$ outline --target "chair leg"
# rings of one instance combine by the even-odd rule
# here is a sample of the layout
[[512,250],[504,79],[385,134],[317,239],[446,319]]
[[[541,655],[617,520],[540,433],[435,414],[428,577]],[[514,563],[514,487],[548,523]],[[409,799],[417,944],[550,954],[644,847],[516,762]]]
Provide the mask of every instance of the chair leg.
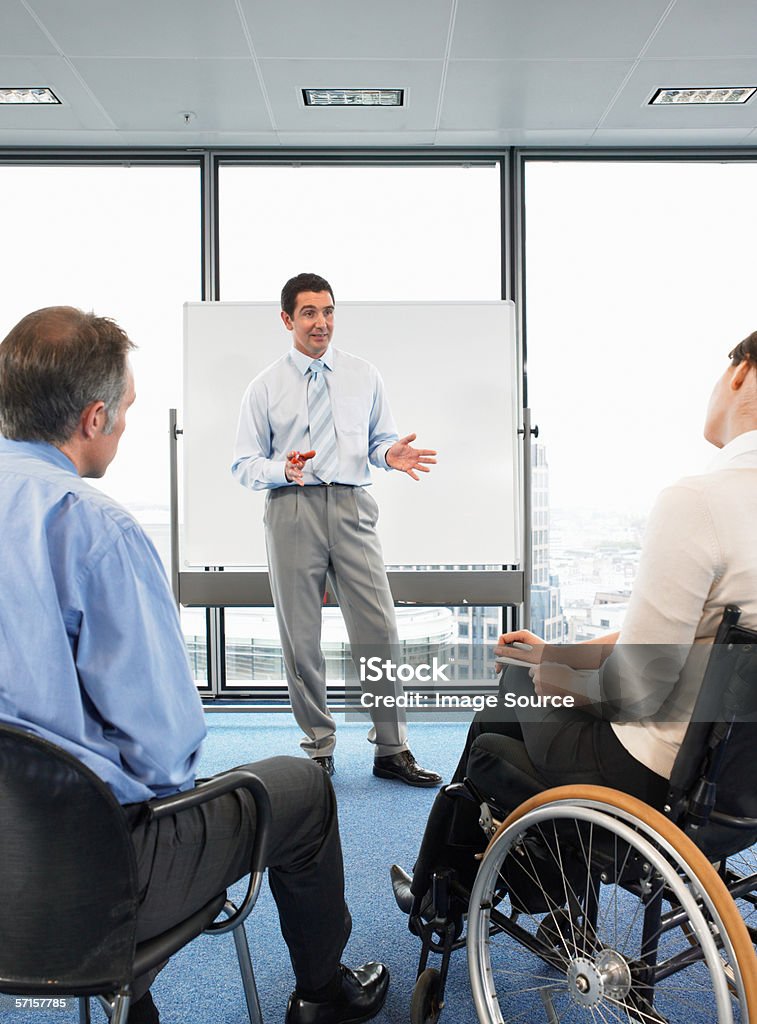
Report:
[[263,1024],[262,1015],[254,976],[246,933],[244,927],[244,921],[240,923],[232,932],[234,939],[250,1022],[250,1024]]
[[113,1009],[110,1018],[110,1024],[127,1024],[127,1020],[131,1001],[130,995],[126,994],[116,993],[113,1002]]

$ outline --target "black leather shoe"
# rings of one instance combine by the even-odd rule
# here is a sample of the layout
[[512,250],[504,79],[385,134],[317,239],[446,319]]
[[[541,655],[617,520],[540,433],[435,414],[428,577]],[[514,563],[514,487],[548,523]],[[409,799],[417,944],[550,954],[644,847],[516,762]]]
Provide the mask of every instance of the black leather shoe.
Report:
[[137,1000],[131,1003],[127,1017],[127,1024],[159,1024],[160,1021],[159,1012],[152,998],[150,989],[144,995]]
[[326,756],[317,756],[312,759],[325,771],[328,776],[332,777],[335,773],[334,757],[330,755]]
[[395,900],[400,910],[407,915],[410,914],[413,904],[414,898],[411,889],[412,878],[403,868],[396,864],[393,864],[390,869],[391,882]]
[[378,1014],[384,1003],[389,983],[389,970],[381,963],[371,962],[352,970],[340,964],[342,977],[340,993],[336,998],[327,1002],[313,1002],[298,998],[296,992],[290,996],[284,1024],[358,1024],[371,1019]]
[[[411,888],[412,878],[400,865],[393,864],[390,869],[392,887],[396,903],[400,910],[407,915],[418,914],[425,923],[432,921],[435,916],[431,890],[426,892],[418,905]],[[414,934],[418,934],[412,920],[408,926]]]
[[374,758],[373,774],[379,778],[395,779],[416,787],[436,787],[442,782],[442,777],[435,772],[425,769],[418,765],[413,755],[408,749],[394,755]]

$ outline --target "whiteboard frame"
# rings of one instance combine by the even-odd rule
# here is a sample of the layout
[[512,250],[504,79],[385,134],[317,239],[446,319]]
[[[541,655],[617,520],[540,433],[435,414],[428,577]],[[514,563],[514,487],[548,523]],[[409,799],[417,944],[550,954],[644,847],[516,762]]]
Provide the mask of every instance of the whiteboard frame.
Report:
[[[422,317],[429,313],[429,323],[434,324],[434,315],[453,309],[467,318],[472,306],[488,315],[489,307],[504,308],[509,319],[509,338],[503,338],[504,355],[500,355],[496,365],[501,369],[502,360],[509,361],[509,382],[510,402],[499,419],[499,423],[512,431],[509,454],[512,479],[507,501],[500,507],[504,523],[509,518],[513,533],[512,564],[524,565],[522,547],[523,468],[518,433],[520,395],[514,303],[505,300],[497,302],[472,302],[452,303],[430,302],[408,303],[341,303],[339,309],[341,316],[334,342],[338,348],[341,333],[346,336],[346,348],[360,355],[359,346],[350,345],[350,331],[341,329],[348,307],[356,307],[361,316],[366,307],[391,307],[392,311],[410,306],[420,308]],[[396,601],[448,604],[520,604],[523,598],[523,572],[519,570],[421,571],[389,572]],[[191,606],[268,606],[271,602],[266,570],[255,567],[238,569],[226,560],[221,571],[213,573],[214,583],[207,582],[208,574],[182,565],[174,574],[175,587],[182,603]],[[185,353],[188,347],[186,334],[189,310],[199,307],[262,307],[267,318],[272,314],[273,325],[278,321],[278,307],[270,303],[230,303],[205,302],[185,304]],[[276,355],[285,353],[289,339],[282,325],[278,337],[271,331],[278,344]],[[505,447],[508,439],[489,440],[471,449],[480,451],[493,443]],[[420,429],[418,424],[405,422],[406,414],[398,425],[399,430]],[[185,365],[185,390],[191,371],[191,354],[187,354]],[[270,365],[270,351],[263,356],[257,355],[258,362]],[[185,482],[187,478],[187,447],[185,442],[183,456]],[[202,558],[194,563],[208,566],[217,560]],[[399,485],[424,487],[425,480],[417,485],[401,479]],[[445,557],[445,562],[464,564],[461,559]],[[185,489],[185,509],[189,509],[189,497]],[[231,486],[238,487],[244,499],[244,490],[233,480]],[[392,405],[392,387],[388,386],[387,391]],[[382,370],[380,357],[373,360]],[[206,582],[201,584],[197,576],[205,576]],[[502,325],[504,321],[501,315],[496,322]],[[488,577],[480,580],[475,586],[476,577]],[[504,390],[498,400],[506,398]],[[373,469],[373,474],[385,475]],[[428,558],[419,564],[428,564]],[[176,516],[178,521],[178,500]]]

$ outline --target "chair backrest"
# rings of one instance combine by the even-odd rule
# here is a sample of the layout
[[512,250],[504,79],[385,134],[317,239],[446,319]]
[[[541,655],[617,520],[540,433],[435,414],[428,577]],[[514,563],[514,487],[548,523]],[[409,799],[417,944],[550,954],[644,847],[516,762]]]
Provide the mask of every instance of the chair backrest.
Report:
[[[738,609],[728,607],[715,640],[692,718],[677,756],[670,781],[669,803],[673,819],[685,822],[695,800],[703,797],[711,802],[716,813],[714,821],[692,831],[692,837],[704,848],[725,855],[730,849],[743,848],[757,839],[757,787],[754,774],[754,754],[757,743],[757,632],[738,625]],[[718,814],[754,821],[754,829],[730,829],[717,819]],[[708,786],[701,785],[704,778],[710,780]]]
[[125,814],[106,785],[83,764],[58,747],[23,730],[0,724],[0,991],[12,993],[43,993],[92,994],[110,991],[132,981],[136,920],[136,866]]

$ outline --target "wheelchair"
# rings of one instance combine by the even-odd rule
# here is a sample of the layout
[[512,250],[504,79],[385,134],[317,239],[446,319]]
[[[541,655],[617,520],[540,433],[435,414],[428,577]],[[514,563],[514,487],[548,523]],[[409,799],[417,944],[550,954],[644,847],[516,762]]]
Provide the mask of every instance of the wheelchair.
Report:
[[[676,759],[662,812],[623,792],[598,786],[575,785],[543,790],[521,742],[498,736],[506,751],[502,791],[527,796],[508,816],[481,795],[471,778],[445,789],[446,797],[476,802],[480,825],[489,840],[471,888],[461,883],[458,871],[439,867],[424,902],[416,896],[410,911],[409,929],[421,938],[422,948],[410,1015],[411,1024],[435,1024],[441,1014],[451,953],[465,946],[472,993],[479,1024],[545,1021],[549,1024],[638,1022],[642,1024],[757,1024],[757,788],[754,781],[757,710],[757,633],[738,626],[739,608],[728,607],[720,624],[693,716]],[[441,956],[440,967],[428,966],[431,954]]]

